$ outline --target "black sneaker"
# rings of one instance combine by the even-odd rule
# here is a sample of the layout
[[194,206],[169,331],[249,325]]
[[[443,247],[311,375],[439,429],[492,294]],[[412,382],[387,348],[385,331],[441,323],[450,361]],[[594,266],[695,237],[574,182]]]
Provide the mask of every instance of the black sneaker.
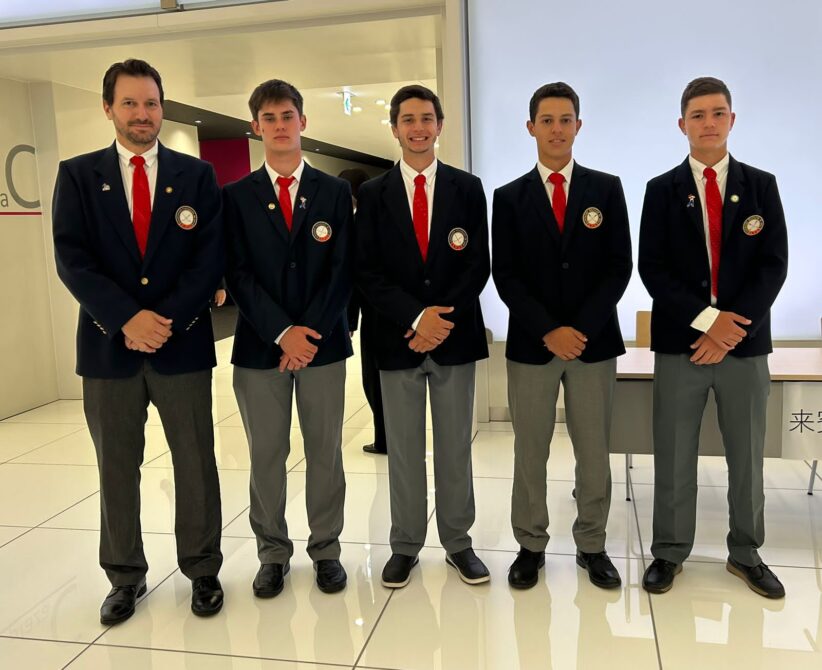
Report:
[[519,589],[526,589],[531,588],[537,584],[538,580],[538,571],[545,565],[545,556],[544,552],[533,552],[523,547],[521,547],[515,560],[510,567],[508,574],[508,582],[511,587]]
[[742,564],[729,557],[726,564],[727,571],[741,578],[748,586],[753,591],[767,598],[774,599],[785,598],[785,591],[784,587],[780,581],[767,565],[763,562],[756,566],[750,567]]
[[589,553],[578,551],[576,557],[576,564],[588,572],[590,581],[596,586],[606,589],[616,588],[621,585],[621,579],[618,572],[605,551],[594,553]]
[[446,562],[457,570],[461,580],[467,584],[474,585],[490,581],[490,575],[488,569],[481,560],[477,557],[471,547],[452,554],[446,554]]
[[400,588],[404,587],[409,583],[411,570],[419,561],[418,556],[410,556],[394,553],[384,567],[381,578],[382,585],[388,588]]

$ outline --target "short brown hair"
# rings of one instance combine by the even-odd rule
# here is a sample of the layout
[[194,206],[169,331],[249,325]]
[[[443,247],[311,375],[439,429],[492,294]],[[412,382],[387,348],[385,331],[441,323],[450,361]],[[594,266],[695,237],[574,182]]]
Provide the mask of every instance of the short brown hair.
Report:
[[730,110],[732,103],[731,94],[726,84],[719,79],[712,77],[699,77],[687,84],[681,98],[681,115],[684,119],[686,109],[690,100],[697,97],[714,94],[721,94],[725,96]]
[[259,111],[266,103],[290,100],[294,104],[299,116],[303,116],[303,98],[298,89],[291,84],[282,80],[276,79],[271,79],[260,84],[255,88],[250,97],[248,103],[252,118],[256,122]]
[[391,125],[396,127],[401,103],[407,100],[414,98],[432,102],[434,108],[437,121],[439,122],[444,119],[444,115],[441,103],[437,95],[431,90],[421,85],[408,85],[399,89],[391,99],[389,115]]
[[563,82],[554,82],[542,86],[533,93],[529,105],[529,111],[530,119],[532,123],[536,120],[536,114],[540,103],[543,99],[550,98],[565,98],[572,102],[576,117],[579,118],[580,107],[579,98],[577,94],[571,86]]
[[114,93],[117,79],[121,75],[136,77],[151,77],[155,82],[158,88],[160,97],[160,104],[164,104],[164,92],[161,77],[157,70],[145,61],[137,59],[128,59],[122,62],[118,62],[111,65],[106,72],[103,78],[102,91],[102,98],[107,105],[112,106],[114,102]]

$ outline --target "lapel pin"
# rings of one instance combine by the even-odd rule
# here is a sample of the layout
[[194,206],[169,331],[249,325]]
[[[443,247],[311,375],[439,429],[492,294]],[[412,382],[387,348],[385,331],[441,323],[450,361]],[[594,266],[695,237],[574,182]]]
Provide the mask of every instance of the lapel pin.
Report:
[[738,195],[734,194],[730,197],[731,202],[736,203],[738,203],[740,199]]
[[695,207],[695,200],[696,196],[692,194],[690,194],[689,196],[688,194],[688,199],[687,208],[691,208]]
[[301,195],[300,200],[300,209],[306,210],[307,198]]
[[170,194],[173,192],[173,187],[169,186],[168,185],[165,189],[165,193]]
[[273,202],[269,202],[267,206],[269,210],[274,211],[276,206]]
[[102,190],[103,192],[110,191],[111,189],[110,185],[106,183],[103,183],[102,186]]

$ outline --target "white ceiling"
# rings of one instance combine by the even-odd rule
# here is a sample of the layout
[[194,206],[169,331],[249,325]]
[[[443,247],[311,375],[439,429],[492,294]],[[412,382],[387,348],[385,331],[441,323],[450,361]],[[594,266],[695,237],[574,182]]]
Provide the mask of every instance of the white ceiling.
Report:
[[[129,42],[120,35],[115,41],[107,35],[77,43],[4,48],[0,39],[0,76],[25,81],[50,81],[98,92],[103,73],[109,64],[130,57],[144,58],[157,68],[163,77],[166,96],[177,101],[240,118],[248,118],[247,97],[257,84],[269,78],[282,78],[299,87],[305,99],[306,136],[390,159],[396,158],[396,145],[389,128],[381,123],[388,113],[375,100],[389,100],[398,87],[416,81],[437,90],[437,73],[441,42],[439,12],[429,14],[380,18],[361,15],[358,20],[332,23],[291,21],[281,26],[267,21],[261,27],[245,26],[191,33],[191,29],[174,35],[155,32],[153,37],[142,35]],[[364,111],[345,117],[340,90],[347,85],[354,96],[352,102]]]

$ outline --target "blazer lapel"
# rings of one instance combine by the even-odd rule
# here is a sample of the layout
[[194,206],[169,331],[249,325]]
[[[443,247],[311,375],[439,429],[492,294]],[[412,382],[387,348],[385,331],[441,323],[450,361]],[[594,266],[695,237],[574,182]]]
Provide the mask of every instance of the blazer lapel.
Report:
[[173,153],[160,143],[158,153],[157,176],[153,201],[151,219],[144,263],[148,263],[160,245],[162,238],[171,222],[175,217],[176,209],[181,205],[186,205],[197,211],[197,202],[180,202],[180,195],[182,191],[183,171]]
[[113,143],[103,154],[99,162],[93,167],[99,178],[99,184],[92,187],[100,189],[100,200],[103,209],[112,226],[120,237],[129,254],[138,265],[142,264],[130,214],[117,152]]
[[737,161],[730,155],[723,207],[722,224],[722,232],[723,244],[736,224],[739,208],[739,204],[744,196],[745,184],[744,174],[738,161]]
[[399,164],[397,164],[386,174],[383,196],[383,200],[403,243],[422,266],[422,258],[416,238],[406,190]]
[[705,240],[705,233],[704,224],[702,216],[702,205],[688,158],[687,158],[679,165],[674,174],[674,180],[681,205],[685,210],[692,224],[695,228],[702,239]]
[[288,242],[289,234],[271,179],[264,164],[259,169],[251,174],[251,182],[253,190],[261,208],[262,214],[268,224],[284,241]]
[[547,230],[552,239],[556,242],[560,242],[560,235],[558,226],[553,211],[552,205],[548,197],[545,185],[536,166],[527,176],[529,183],[527,187],[528,196],[536,210],[538,223],[538,226]]
[[301,179],[298,188],[296,200],[292,205],[293,215],[292,220],[291,241],[295,240],[305,220],[308,211],[313,204],[318,186],[317,171],[306,163],[304,166]]
[[564,251],[567,247],[570,239],[582,215],[581,208],[587,188],[589,171],[578,163],[574,163],[568,195],[561,246]]
[[435,183],[432,215],[429,236],[429,244],[426,265],[432,262],[432,257],[439,255],[444,248],[440,243],[441,240],[446,240],[449,233],[448,226],[450,209],[456,193],[455,174],[450,167],[438,161]]

